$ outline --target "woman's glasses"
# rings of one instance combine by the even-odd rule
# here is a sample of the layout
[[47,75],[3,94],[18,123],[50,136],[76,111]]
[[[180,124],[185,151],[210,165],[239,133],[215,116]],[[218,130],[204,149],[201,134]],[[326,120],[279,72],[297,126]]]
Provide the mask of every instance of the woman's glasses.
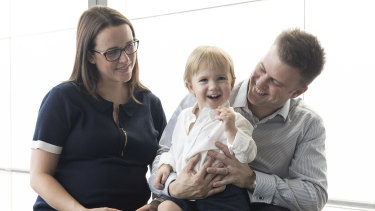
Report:
[[124,48],[120,49],[121,48],[111,49],[103,52],[92,49],[91,52],[93,52],[101,54],[105,57],[107,61],[112,62],[116,61],[120,58],[123,51],[128,55],[130,55],[136,52],[138,48],[139,44],[139,40],[135,39],[135,40],[127,44]]

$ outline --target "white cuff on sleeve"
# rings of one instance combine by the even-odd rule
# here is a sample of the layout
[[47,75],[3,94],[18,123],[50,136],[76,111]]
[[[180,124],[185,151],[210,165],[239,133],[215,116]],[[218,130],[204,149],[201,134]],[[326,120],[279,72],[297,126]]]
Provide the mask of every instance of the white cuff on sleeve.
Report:
[[41,149],[48,152],[56,154],[61,154],[63,147],[58,146],[39,140],[33,140],[32,143],[31,148],[34,149]]

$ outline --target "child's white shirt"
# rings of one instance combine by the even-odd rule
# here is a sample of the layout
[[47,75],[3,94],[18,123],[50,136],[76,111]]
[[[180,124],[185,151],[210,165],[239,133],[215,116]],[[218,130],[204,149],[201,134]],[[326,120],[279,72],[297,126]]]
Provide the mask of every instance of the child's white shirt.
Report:
[[[207,108],[203,108],[199,113],[198,119],[194,113],[193,113],[198,105],[194,106],[183,110],[178,117],[177,122],[172,135],[172,145],[169,151],[161,155],[158,168],[163,164],[169,164],[178,175],[183,169],[190,158],[198,153],[201,153],[201,159],[194,168],[196,172],[201,168],[207,156],[207,152],[210,150],[220,151],[215,145],[215,141],[219,141],[227,145],[231,153],[234,153],[236,158],[243,163],[249,163],[255,159],[257,148],[255,143],[252,138],[253,126],[240,114],[231,108],[235,115],[235,124],[238,130],[235,137],[233,144],[230,144],[225,133],[222,121],[219,120],[215,110]],[[222,106],[229,107],[229,101]],[[189,128],[192,123],[194,124],[189,133]]]

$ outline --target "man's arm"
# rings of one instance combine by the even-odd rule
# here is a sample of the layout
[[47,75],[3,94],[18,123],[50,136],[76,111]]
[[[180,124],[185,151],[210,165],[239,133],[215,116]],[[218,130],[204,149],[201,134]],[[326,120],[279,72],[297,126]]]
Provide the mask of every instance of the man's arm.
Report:
[[[312,123],[305,129],[307,130],[302,140],[296,148],[293,159],[289,168],[289,176],[286,178],[282,178],[272,175],[257,172],[257,189],[255,190],[252,198],[256,198],[260,192],[268,193],[265,190],[274,186],[273,203],[281,206],[288,207],[293,210],[321,210],[326,203],[328,198],[327,189],[327,167],[325,153],[325,129],[321,120],[322,119],[314,119]],[[272,184],[268,183],[271,179]]]
[[217,145],[225,154],[221,154],[213,151],[209,151],[209,155],[223,162],[226,168],[208,168],[207,172],[212,173],[227,175],[223,180],[215,182],[213,186],[220,186],[229,184],[233,184],[239,187],[250,189],[253,185],[254,180],[256,177],[256,186],[251,195],[250,202],[256,202],[272,204],[288,208],[292,210],[321,210],[328,200],[327,187],[325,148],[325,130],[321,120],[317,120],[316,124],[311,124],[307,130],[303,139],[298,145],[295,152],[294,157],[289,167],[289,176],[286,178],[282,178],[274,174],[269,174],[257,171],[253,171],[250,167],[243,165],[232,155],[230,155],[228,148],[219,142]]

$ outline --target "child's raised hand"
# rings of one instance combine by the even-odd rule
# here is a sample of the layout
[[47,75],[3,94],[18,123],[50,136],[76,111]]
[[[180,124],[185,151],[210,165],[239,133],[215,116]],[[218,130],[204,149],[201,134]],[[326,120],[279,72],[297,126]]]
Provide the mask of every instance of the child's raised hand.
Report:
[[219,106],[216,110],[218,116],[218,120],[222,121],[224,125],[224,129],[226,132],[229,131],[234,131],[235,129],[235,114],[230,108],[222,106]]
[[154,187],[157,189],[162,190],[164,188],[164,184],[167,179],[169,175],[172,170],[172,168],[171,166],[167,164],[164,164],[160,166],[155,175],[154,180]]
[[218,116],[218,120],[222,121],[223,123],[224,130],[227,134],[227,136],[230,142],[233,143],[235,135],[236,135],[237,131],[237,129],[235,125],[235,114],[233,110],[227,107],[222,106],[218,106],[218,107],[216,110]]

